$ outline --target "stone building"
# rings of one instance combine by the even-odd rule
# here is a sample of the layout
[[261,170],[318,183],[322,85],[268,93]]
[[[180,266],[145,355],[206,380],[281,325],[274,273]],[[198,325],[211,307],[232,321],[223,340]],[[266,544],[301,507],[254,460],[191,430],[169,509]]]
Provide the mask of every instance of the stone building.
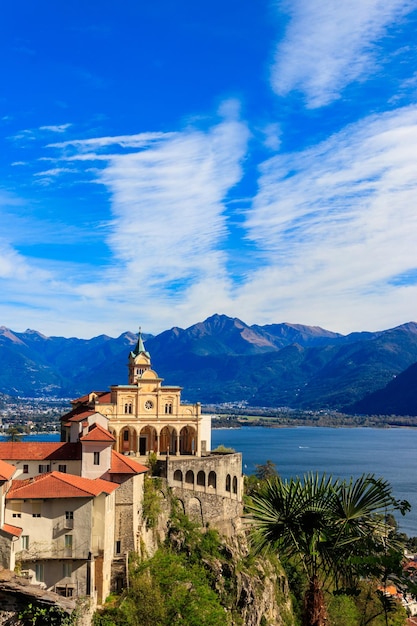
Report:
[[185,404],[181,402],[181,387],[161,385],[163,381],[152,368],[150,354],[146,351],[141,333],[139,333],[137,344],[128,356],[128,384],[111,386],[110,392],[94,392],[72,401],[73,410],[62,419],[62,439],[70,442],[69,431],[75,419],[82,421],[85,416],[96,412],[108,418],[110,431],[116,439],[115,448],[119,453],[146,456],[151,452],[161,455],[170,455],[177,456],[186,455],[199,457],[209,452],[211,445],[211,416],[201,414],[201,403]]

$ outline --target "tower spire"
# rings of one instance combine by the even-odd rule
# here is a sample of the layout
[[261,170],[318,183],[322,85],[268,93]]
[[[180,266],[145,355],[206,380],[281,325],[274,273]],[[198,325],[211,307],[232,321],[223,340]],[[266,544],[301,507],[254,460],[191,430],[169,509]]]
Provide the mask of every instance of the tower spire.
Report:
[[136,345],[134,349],[131,353],[132,357],[136,357],[141,354],[144,354],[150,358],[150,353],[145,350],[144,341],[143,342],[141,327],[139,327],[138,337]]

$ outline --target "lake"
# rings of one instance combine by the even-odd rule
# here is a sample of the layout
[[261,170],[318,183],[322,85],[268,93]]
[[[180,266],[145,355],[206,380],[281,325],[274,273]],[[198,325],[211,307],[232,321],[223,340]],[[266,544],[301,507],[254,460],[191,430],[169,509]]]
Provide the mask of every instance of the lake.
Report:
[[417,536],[417,429],[329,428],[299,427],[289,428],[244,427],[239,429],[212,429],[212,449],[222,444],[243,454],[243,473],[252,475],[256,470],[255,464],[263,464],[267,460],[272,460],[283,478],[301,476],[310,471],[331,474],[335,477],[347,478],[359,476],[363,473],[372,473],[389,481],[393,489],[394,496],[398,499],[406,499],[412,504],[412,510],[403,518],[400,514],[398,519],[400,530],[411,536]]
[[[245,427],[238,429],[212,429],[212,449],[221,444],[232,447],[243,455],[243,473],[252,475],[256,470],[255,464],[264,464],[268,459],[274,462],[280,475],[284,478],[301,476],[310,471],[331,474],[335,477],[347,478],[359,476],[363,473],[372,473],[389,481],[393,489],[394,496],[398,499],[406,499],[412,504],[412,510],[405,517],[399,516],[400,530],[411,536],[417,536],[417,429],[398,428],[398,429],[298,427],[273,428],[256,427]],[[59,441],[59,434],[49,435],[30,435],[23,439],[33,441]]]

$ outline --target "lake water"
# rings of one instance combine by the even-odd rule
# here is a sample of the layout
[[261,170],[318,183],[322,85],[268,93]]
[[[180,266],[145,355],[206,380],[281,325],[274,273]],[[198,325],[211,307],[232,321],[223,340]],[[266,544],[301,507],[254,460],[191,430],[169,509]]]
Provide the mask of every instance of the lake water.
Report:
[[357,477],[364,473],[372,473],[389,481],[393,489],[394,496],[398,499],[408,499],[413,509],[404,517],[399,515],[398,520],[401,530],[411,536],[417,536],[417,429],[329,428],[311,428],[307,427],[281,428],[244,427],[239,429],[213,429],[212,434],[212,449],[222,444],[243,454],[243,473],[252,475],[256,470],[255,464],[263,464],[267,459],[274,462],[281,477],[286,478],[301,476],[310,471],[329,474],[343,478]]
[[[264,464],[268,459],[274,462],[280,475],[284,478],[301,476],[310,471],[330,474],[336,477],[344,478],[357,477],[364,473],[372,473],[389,481],[393,489],[394,496],[398,499],[406,499],[412,504],[412,510],[404,517],[399,515],[398,520],[401,530],[411,536],[417,536],[417,429],[327,428],[311,428],[307,427],[285,428],[244,427],[239,429],[212,429],[212,449],[221,444],[232,447],[243,455],[243,472],[248,475],[256,472],[255,464]],[[59,441],[59,435],[43,435],[26,436],[24,440],[37,441]]]

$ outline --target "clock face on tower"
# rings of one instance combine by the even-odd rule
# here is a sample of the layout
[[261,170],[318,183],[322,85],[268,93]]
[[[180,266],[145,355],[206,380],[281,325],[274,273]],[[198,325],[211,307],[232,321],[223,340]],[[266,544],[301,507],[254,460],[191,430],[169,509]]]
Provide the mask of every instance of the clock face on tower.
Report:
[[147,400],[144,405],[145,407],[145,409],[149,410],[153,408],[153,402],[151,400]]

